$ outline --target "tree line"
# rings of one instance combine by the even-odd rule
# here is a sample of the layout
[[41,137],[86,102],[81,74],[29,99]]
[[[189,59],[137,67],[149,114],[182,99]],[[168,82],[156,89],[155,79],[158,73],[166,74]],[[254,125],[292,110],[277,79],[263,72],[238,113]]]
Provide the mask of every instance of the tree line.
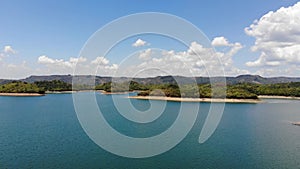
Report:
[[[139,96],[150,96],[148,95],[157,96],[177,97],[202,98],[224,98],[251,99],[257,99],[259,95],[268,95],[289,96],[300,97],[300,82],[281,83],[273,84],[261,84],[245,83],[241,83],[230,85],[225,86],[220,84],[214,84],[214,87],[210,84],[186,84],[182,85],[174,84],[141,84],[132,80],[127,82],[121,82],[115,83],[109,82],[98,85],[93,88],[84,86],[82,87],[97,90],[103,90],[107,92],[118,92],[137,91]],[[54,80],[52,81],[37,81],[33,83],[29,83],[20,81],[14,81],[0,86],[0,93],[44,93],[47,91],[72,91],[72,85],[68,83],[58,80]]]
[[0,93],[36,93],[43,94],[47,91],[71,91],[72,89],[72,85],[59,80],[54,80],[52,81],[38,81],[33,83],[29,83],[20,81],[13,81],[9,83],[2,85],[0,85]]
[[130,82],[116,83],[109,82],[98,85],[95,89],[98,90],[103,90],[107,92],[121,92],[132,91],[137,90],[139,96],[150,96],[148,95],[157,96],[177,97],[202,98],[224,98],[249,99],[258,99],[258,95],[266,95],[287,96],[300,97],[300,82],[281,83],[273,84],[264,84],[242,83],[234,84],[225,86],[216,84],[212,87],[211,84],[201,84],[197,85],[187,84],[183,85],[171,84],[140,84],[131,80]]

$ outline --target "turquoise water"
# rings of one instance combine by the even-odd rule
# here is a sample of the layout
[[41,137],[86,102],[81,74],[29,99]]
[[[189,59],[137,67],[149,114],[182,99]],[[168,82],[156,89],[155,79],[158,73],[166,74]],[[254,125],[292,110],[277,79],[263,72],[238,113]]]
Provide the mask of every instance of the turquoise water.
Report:
[[[300,127],[291,125],[289,121],[300,121],[300,101],[271,99],[262,104],[227,104],[221,121],[217,129],[211,138],[203,144],[198,144],[198,138],[210,105],[209,103],[184,103],[188,104],[200,104],[201,109],[196,122],[191,131],[183,141],[171,150],[158,156],[142,159],[133,159],[116,156],[104,150],[91,141],[79,124],[74,108],[71,94],[50,94],[43,97],[0,97],[0,168],[128,168],[254,168],[300,168]],[[149,124],[138,124],[127,121],[117,113],[112,103],[111,96],[97,94],[98,102],[104,105],[100,108],[105,112],[104,116],[113,128],[126,135],[136,137],[148,137],[160,133],[172,125],[178,114],[179,102],[168,102],[166,110],[159,119]],[[141,100],[132,100],[137,109],[144,110],[149,107],[149,102]]]

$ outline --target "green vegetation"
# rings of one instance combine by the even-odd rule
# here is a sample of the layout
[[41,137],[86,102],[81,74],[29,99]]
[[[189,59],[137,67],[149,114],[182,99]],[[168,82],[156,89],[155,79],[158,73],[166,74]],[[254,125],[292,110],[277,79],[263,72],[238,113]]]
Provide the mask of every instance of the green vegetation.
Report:
[[138,90],[147,90],[148,88],[144,85],[142,85],[134,81],[129,81],[131,82],[114,83],[110,82],[101,84],[96,86],[95,89],[96,90],[103,90],[107,92],[122,92]]
[[250,91],[243,89],[236,88],[235,86],[231,86],[227,89],[227,93],[226,98],[241,99],[258,99],[258,95],[255,93],[251,93]]
[[[139,91],[138,96],[146,96],[150,95],[155,96],[180,97],[193,98],[213,98],[223,98],[248,99],[257,99],[259,95],[266,95],[289,96],[300,97],[300,82],[281,83],[273,84],[264,84],[242,83],[235,84],[226,86],[219,84],[215,84],[214,88],[209,84],[200,84],[198,85],[186,84],[178,86],[179,85],[173,83],[169,84],[168,83],[162,84],[141,84],[134,81],[129,81],[125,82],[115,83],[110,82],[97,85],[94,89],[99,90],[103,90],[107,92],[118,92],[135,91]],[[29,83],[18,81],[14,81],[0,86],[0,93],[39,93],[43,94],[46,91],[72,91],[72,85],[59,80],[55,80],[51,81],[38,81],[33,83]],[[92,86],[78,86],[78,90],[87,89],[92,89]]]
[[47,91],[71,91],[72,89],[72,85],[58,80],[54,80],[52,81],[39,81],[34,83],[30,83],[19,81],[15,81],[2,85],[0,85],[0,93],[37,93],[44,94],[46,90]]
[[248,91],[257,95],[266,95],[287,96],[300,97],[300,82],[291,82],[289,83],[268,84],[263,84],[265,85],[259,84],[253,84],[247,83],[239,84],[231,86],[232,88],[241,89]]
[[258,99],[258,95],[270,95],[287,96],[291,96],[300,97],[300,82],[283,83],[273,84],[264,84],[242,83],[232,85],[224,86],[216,84],[213,88],[210,84],[206,84],[196,85],[187,84],[179,86],[175,84],[149,84],[145,85],[135,82],[131,81],[128,88],[128,82],[118,83],[104,83],[96,87],[97,90],[104,90],[108,92],[120,92],[137,90],[141,91],[137,94],[140,96],[146,96],[150,95],[155,96],[180,97],[196,98],[200,97],[201,98],[221,98],[244,99]]
[[6,84],[0,86],[0,93],[38,93],[42,94],[46,92],[45,91],[37,86],[36,84],[32,84],[24,82],[17,81],[13,81],[13,82]]
[[190,84],[180,85],[180,88],[178,85],[170,84],[163,84],[161,85],[148,85],[147,87],[149,90],[138,93],[139,96],[146,96],[150,95],[155,96],[179,97],[188,98],[209,98],[213,97],[220,98],[225,98],[226,94],[224,86],[215,86],[213,91],[210,84],[194,85]]
[[71,91],[72,89],[72,85],[59,80],[55,80],[51,81],[38,81],[34,83],[36,85],[41,89],[45,91]]
[[93,90],[96,88],[92,85],[86,84],[73,84],[72,87],[73,92],[74,91],[89,90]]

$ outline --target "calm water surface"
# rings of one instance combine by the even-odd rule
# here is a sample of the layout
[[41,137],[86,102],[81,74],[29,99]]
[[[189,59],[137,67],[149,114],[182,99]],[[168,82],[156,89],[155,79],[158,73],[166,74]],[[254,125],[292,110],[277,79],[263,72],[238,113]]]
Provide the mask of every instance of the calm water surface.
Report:
[[[300,121],[300,101],[290,100],[268,99],[262,104],[227,104],[221,121],[216,131],[210,139],[203,144],[198,144],[198,138],[210,105],[209,103],[184,103],[188,104],[200,104],[201,109],[194,127],[181,143],[166,153],[154,157],[142,159],[131,159],[117,156],[103,150],[90,140],[81,127],[76,115],[71,94],[50,94],[43,97],[0,97],[0,168],[128,168],[250,168],[300,168],[300,126],[290,125],[290,121]],[[148,137],[160,133],[172,125],[177,116],[180,103],[176,102],[168,102],[166,109],[160,118],[149,124],[137,124],[126,120],[118,113],[113,105],[111,96],[97,94],[97,98],[107,120],[113,128],[126,135],[136,137]],[[143,110],[149,108],[149,102],[141,100],[131,100],[137,109]]]

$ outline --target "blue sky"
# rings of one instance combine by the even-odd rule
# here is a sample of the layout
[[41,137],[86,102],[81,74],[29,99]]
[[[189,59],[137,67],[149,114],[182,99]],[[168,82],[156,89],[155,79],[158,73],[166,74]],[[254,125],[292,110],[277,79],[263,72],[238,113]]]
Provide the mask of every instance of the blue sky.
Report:
[[[230,75],[237,75],[244,72],[254,74],[260,74],[264,76],[281,75],[296,76],[295,72],[267,72],[261,71],[268,68],[276,70],[277,60],[271,56],[266,56],[265,67],[263,63],[249,64],[245,63],[257,60],[263,53],[268,53],[265,48],[261,48],[256,51],[251,51],[251,48],[261,37],[256,33],[252,36],[246,33],[244,29],[252,24],[270,11],[276,11],[282,7],[294,6],[297,2],[293,0],[264,1],[254,0],[237,1],[239,0],[225,1],[218,0],[202,1],[105,1],[43,1],[33,0],[23,1],[11,0],[1,2],[0,13],[0,46],[3,50],[0,58],[0,62],[2,71],[0,78],[22,78],[34,74],[62,74],[69,73],[66,71],[56,72],[54,66],[49,66],[44,62],[38,63],[39,56],[45,56],[50,59],[67,61],[72,57],[77,58],[80,50],[91,35],[100,28],[106,24],[120,17],[135,13],[146,12],[159,12],[172,14],[178,16],[187,20],[202,30],[211,41],[216,37],[223,37],[231,43],[240,43],[243,47],[232,56],[232,66],[245,71],[226,73]],[[151,44],[161,44],[160,48],[165,48],[170,51],[170,46],[177,52],[185,50],[179,46],[173,45],[163,45],[165,43],[159,43],[159,38],[148,37],[134,37],[123,43],[132,43],[139,38],[149,44],[140,49],[146,49],[152,47]],[[136,50],[130,44],[126,50],[126,44],[123,47],[119,47],[119,51],[115,51],[117,58],[122,57],[119,53]],[[3,51],[8,46],[15,52]],[[291,15],[291,20],[296,19],[300,16]],[[296,40],[293,44],[296,48],[300,41]],[[287,64],[281,65],[281,70],[290,65]],[[221,52],[231,50],[220,47]],[[281,63],[290,61],[288,57],[286,60]],[[272,17],[279,17],[276,15],[270,17],[272,22]],[[296,64],[292,66],[299,68]],[[8,71],[10,67],[13,71]],[[110,63],[117,62],[112,60]],[[299,57],[292,55],[291,57]]]

